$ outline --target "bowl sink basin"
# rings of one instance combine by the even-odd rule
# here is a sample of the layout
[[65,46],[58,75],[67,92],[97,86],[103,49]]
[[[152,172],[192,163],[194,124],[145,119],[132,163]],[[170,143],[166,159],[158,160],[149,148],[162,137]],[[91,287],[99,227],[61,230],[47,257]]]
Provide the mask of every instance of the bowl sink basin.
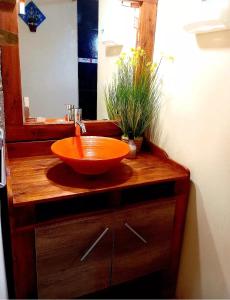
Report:
[[75,171],[82,174],[91,175],[101,174],[106,172],[120,163],[120,162],[129,152],[129,146],[125,143],[119,140],[111,138],[94,136],[83,136],[77,137],[66,138],[55,142],[51,147],[52,152],[56,155],[63,161],[69,165]]

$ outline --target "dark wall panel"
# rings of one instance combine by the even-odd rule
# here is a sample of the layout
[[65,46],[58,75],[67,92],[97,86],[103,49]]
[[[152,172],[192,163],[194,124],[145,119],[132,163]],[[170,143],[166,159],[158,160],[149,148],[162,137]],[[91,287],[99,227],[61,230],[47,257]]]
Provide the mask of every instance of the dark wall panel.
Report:
[[98,47],[98,0],[77,0],[78,18],[78,53],[79,61],[78,66],[79,88],[79,105],[83,110],[83,119],[96,119],[97,113],[97,69]]

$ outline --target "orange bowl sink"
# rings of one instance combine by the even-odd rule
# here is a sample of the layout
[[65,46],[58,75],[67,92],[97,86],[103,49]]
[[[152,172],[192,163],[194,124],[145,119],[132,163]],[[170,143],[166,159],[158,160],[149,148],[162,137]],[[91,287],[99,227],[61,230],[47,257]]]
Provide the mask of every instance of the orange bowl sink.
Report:
[[82,136],[80,137],[75,137],[67,138],[57,141],[52,144],[51,148],[52,152],[71,167],[77,172],[82,174],[91,175],[101,174],[106,172],[120,163],[120,162],[129,152],[129,146],[125,143],[119,140],[111,138],[94,136]]

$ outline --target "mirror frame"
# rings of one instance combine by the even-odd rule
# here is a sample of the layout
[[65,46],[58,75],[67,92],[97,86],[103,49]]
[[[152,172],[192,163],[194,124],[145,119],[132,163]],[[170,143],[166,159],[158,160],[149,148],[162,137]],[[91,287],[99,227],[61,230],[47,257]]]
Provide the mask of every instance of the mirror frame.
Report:
[[[2,53],[2,76],[4,99],[5,122],[6,128],[6,142],[28,141],[58,139],[75,135],[74,134],[74,124],[49,124],[39,125],[23,124],[23,117],[22,98],[20,65],[19,50],[19,44],[12,46],[1,45]],[[157,8],[158,0],[143,0],[140,11],[139,27],[137,41],[137,45],[144,49],[151,60],[153,55],[154,42],[156,26]],[[12,3],[1,3],[0,8],[0,29],[6,30],[18,35],[18,6],[16,1],[8,0]],[[121,131],[113,121],[107,120],[94,120],[92,121],[85,121],[87,129],[87,135],[121,136]]]

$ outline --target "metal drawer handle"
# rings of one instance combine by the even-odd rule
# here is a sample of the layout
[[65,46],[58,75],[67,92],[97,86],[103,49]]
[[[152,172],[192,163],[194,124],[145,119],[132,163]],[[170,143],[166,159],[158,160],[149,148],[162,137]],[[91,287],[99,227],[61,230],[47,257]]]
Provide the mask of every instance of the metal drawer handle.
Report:
[[126,222],[125,224],[124,224],[126,228],[127,228],[135,235],[144,243],[147,244],[147,241],[136,231]]
[[80,260],[81,262],[85,260],[92,251],[101,240],[106,234],[109,230],[109,227],[107,227],[96,240],[85,253],[81,258]]

